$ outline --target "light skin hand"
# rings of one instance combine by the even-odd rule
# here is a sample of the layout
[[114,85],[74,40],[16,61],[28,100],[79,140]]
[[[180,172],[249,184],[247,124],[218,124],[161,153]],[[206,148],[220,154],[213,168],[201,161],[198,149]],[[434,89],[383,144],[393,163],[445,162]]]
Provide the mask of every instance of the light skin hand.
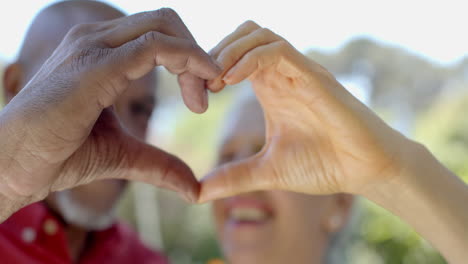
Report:
[[123,130],[115,116],[112,106],[133,80],[139,79],[159,65],[178,75],[184,101],[193,112],[204,112],[207,107],[205,80],[213,79],[220,74],[220,70],[210,56],[201,49],[176,13],[168,8],[104,22],[79,25],[71,30],[57,49],[20,93],[2,110],[0,117],[0,167],[0,202],[2,207],[0,220],[4,220],[22,206],[44,198],[48,193],[106,178],[122,178],[147,182],[154,185],[171,189],[180,193],[188,200],[197,200],[199,184],[188,166],[176,157],[137,140]]
[[468,257],[466,249],[468,245],[468,211],[466,205],[468,198],[468,187],[464,182],[445,167],[422,145],[417,145],[413,147],[401,146],[405,151],[405,161],[402,165],[400,174],[392,180],[369,188],[360,194],[384,207],[403,219],[436,248],[440,251],[449,263],[464,263]]
[[324,68],[302,55],[280,36],[250,21],[245,23],[219,43],[210,53],[224,68],[223,75],[207,84],[211,91],[221,91],[226,84],[235,84],[245,79],[250,81],[264,112],[266,123],[266,144],[258,154],[246,160],[221,166],[203,179],[200,194],[201,202],[258,190],[278,189],[313,194],[326,194],[344,192],[366,196],[401,217],[437,247],[448,260],[458,264],[467,259],[468,236],[467,232],[468,212],[462,203],[467,200],[468,189],[460,180],[441,165],[426,149],[392,129],[370,110],[356,99]]
[[[308,193],[325,194],[340,192],[350,192],[355,193],[365,186],[393,177],[397,168],[400,151],[398,146],[411,142],[388,126],[343,88],[328,71],[319,65],[307,59],[290,45],[287,41],[267,29],[260,27],[253,22],[246,22],[210,52],[225,69],[224,75],[208,83],[211,90],[220,91],[225,84],[234,84],[248,78],[264,111],[266,123],[266,143],[262,151],[242,164],[232,164],[220,168],[204,181],[201,199],[206,200],[259,189],[283,189]],[[257,174],[263,177],[252,177]]]

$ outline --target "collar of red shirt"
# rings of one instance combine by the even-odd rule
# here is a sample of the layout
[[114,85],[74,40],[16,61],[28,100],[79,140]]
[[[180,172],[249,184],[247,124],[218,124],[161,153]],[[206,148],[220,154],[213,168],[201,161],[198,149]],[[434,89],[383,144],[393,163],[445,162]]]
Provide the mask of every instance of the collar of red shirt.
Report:
[[[72,263],[68,248],[65,234],[64,225],[50,210],[42,201],[28,206],[15,213],[10,218],[0,225],[0,255],[3,263]],[[164,264],[168,263],[167,259],[160,254],[147,248],[138,238],[136,234],[123,223],[117,222],[113,226],[106,230],[94,232],[89,249],[79,262],[81,264],[106,263],[145,263]]]

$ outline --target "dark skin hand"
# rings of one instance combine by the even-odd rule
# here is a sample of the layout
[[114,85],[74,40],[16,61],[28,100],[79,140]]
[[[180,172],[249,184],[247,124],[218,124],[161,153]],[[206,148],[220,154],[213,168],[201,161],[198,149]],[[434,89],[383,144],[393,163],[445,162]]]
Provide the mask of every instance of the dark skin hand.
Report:
[[107,178],[120,178],[141,181],[176,191],[191,202],[198,198],[199,184],[189,167],[179,159],[161,150],[144,143],[127,134],[116,119],[112,106],[133,80],[139,79],[157,66],[163,66],[171,72],[177,74],[184,101],[192,111],[200,113],[207,109],[207,95],[204,81],[216,78],[221,71],[211,58],[198,45],[178,15],[170,9],[161,9],[104,22],[78,25],[70,31],[56,50],[27,85],[2,111],[0,117],[0,138],[9,140],[0,141],[0,202],[2,207],[0,220],[4,220],[21,207],[42,199],[52,192]]

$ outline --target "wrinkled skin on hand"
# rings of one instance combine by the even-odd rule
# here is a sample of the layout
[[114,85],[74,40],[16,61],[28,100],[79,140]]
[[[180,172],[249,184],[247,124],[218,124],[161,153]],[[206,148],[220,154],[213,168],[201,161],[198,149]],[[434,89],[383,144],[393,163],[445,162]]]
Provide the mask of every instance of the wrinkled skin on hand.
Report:
[[142,181],[177,191],[189,201],[197,200],[199,184],[189,167],[179,159],[163,151],[139,141],[124,131],[115,116],[112,106],[133,80],[139,79],[159,65],[178,75],[184,101],[193,112],[204,112],[207,107],[207,94],[205,88],[205,80],[213,79],[219,75],[220,69],[209,56],[201,49],[176,13],[168,8],[104,22],[79,25],[71,30],[57,49],[20,93],[3,109],[0,118],[0,165],[2,169],[0,183],[0,195],[2,199],[2,220],[24,205],[44,198],[48,193],[106,178],[122,178]]
[[267,129],[265,146],[258,154],[246,160],[220,167],[211,173],[203,180],[200,201],[205,201],[257,190],[277,189],[314,194],[327,194],[340,192],[359,193],[366,188],[371,188],[374,184],[388,180],[396,174],[400,158],[399,147],[407,143],[408,139],[392,129],[356,99],[328,72],[318,64],[308,59],[295,49],[285,40],[267,29],[260,27],[249,20],[218,44],[210,53],[225,70],[222,76],[208,83],[211,90],[219,91],[227,84],[235,84],[245,79],[249,80],[264,111]]

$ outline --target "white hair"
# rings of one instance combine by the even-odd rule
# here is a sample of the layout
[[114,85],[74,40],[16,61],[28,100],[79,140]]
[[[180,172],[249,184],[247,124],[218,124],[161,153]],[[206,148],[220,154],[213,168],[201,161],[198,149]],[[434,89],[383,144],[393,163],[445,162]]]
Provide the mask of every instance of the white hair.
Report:
[[237,91],[234,98],[232,103],[227,112],[227,117],[223,123],[222,122],[219,144],[225,141],[232,131],[234,131],[239,121],[243,119],[241,109],[251,104],[255,106],[255,111],[259,110],[259,111],[263,116],[263,111],[249,82],[245,84],[240,86]]

